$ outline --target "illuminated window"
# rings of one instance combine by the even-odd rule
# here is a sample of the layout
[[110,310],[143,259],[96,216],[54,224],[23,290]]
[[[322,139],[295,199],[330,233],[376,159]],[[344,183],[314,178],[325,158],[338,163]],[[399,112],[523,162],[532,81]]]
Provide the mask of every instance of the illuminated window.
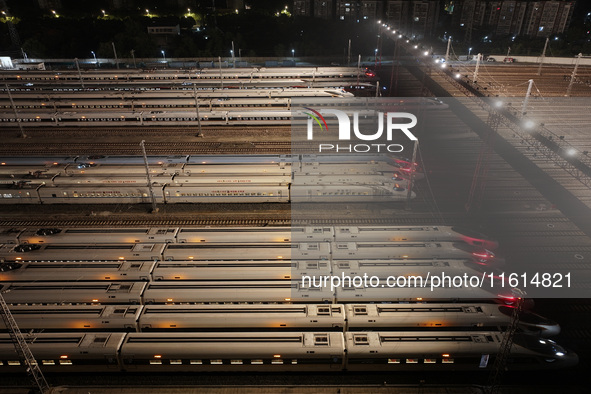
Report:
[[398,364],[400,363],[400,359],[388,359],[388,363],[391,364]]
[[202,364],[202,360],[190,360],[190,364],[193,365],[200,365]]
[[414,363],[414,364],[418,363],[418,359],[406,359],[406,363],[409,364]]
[[60,359],[59,362],[60,365],[72,365],[72,360],[66,359]]
[[258,365],[263,364],[263,360],[261,359],[253,359],[252,361],[251,359],[251,364],[255,364]]

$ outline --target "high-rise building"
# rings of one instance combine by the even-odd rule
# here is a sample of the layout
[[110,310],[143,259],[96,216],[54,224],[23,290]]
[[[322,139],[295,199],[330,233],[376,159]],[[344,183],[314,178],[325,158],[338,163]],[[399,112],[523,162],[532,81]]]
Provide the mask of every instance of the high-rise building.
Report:
[[312,15],[311,10],[311,0],[294,0],[293,3],[293,8],[292,15],[295,16],[310,16]]
[[563,33],[569,26],[576,1],[562,0],[532,1],[513,0],[485,1],[481,0],[455,0],[459,3],[454,12],[461,13],[459,19],[455,18],[452,20],[459,21],[459,26],[468,29],[483,28],[496,35],[521,35],[545,37],[555,34]]
[[351,0],[337,0],[336,5],[336,15],[338,20],[347,21],[370,20],[377,20],[382,19],[383,13],[383,0],[365,0],[361,1]]
[[388,0],[386,3],[386,21],[396,29],[410,36],[421,37],[432,35],[438,22],[440,2],[437,0]]
[[313,9],[313,13],[314,17],[322,19],[332,19],[334,14],[333,8],[334,4],[334,0],[314,0]]

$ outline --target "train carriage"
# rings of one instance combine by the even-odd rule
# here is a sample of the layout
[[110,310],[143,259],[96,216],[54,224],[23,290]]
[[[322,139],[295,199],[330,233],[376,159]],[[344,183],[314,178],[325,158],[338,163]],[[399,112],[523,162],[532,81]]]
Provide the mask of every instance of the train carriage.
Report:
[[141,304],[143,292],[147,282],[39,282],[0,282],[0,289],[4,292],[3,296],[7,304],[16,305],[39,305],[114,304]]
[[[28,340],[28,346],[41,369],[45,372],[61,372],[66,373],[86,371],[91,372],[114,372],[120,370],[119,359],[119,351],[125,338],[126,334],[122,333],[43,333],[35,335]],[[7,334],[0,334],[0,369],[5,373],[24,372],[25,368],[21,363],[12,343],[11,337]]]
[[157,261],[161,260],[166,244],[162,243],[102,244],[80,243],[81,244],[70,243],[68,244],[21,244],[16,246],[12,245],[0,245],[0,255],[7,261],[25,262],[29,261],[48,262],[112,261]]
[[318,333],[306,332],[287,332],[241,333],[234,332],[230,333],[154,333],[128,334],[121,348],[121,357],[124,369],[128,371],[148,372],[156,370],[161,371],[293,371],[311,371],[332,369],[341,370],[344,365],[344,344],[342,334],[331,332]]
[[[140,305],[129,306],[125,305],[61,305],[57,306],[51,305],[11,305],[10,310],[20,329],[24,331],[62,332],[85,331],[105,331],[116,332],[137,331],[140,313],[144,307]],[[3,321],[0,321],[0,331],[6,333],[7,329]]]

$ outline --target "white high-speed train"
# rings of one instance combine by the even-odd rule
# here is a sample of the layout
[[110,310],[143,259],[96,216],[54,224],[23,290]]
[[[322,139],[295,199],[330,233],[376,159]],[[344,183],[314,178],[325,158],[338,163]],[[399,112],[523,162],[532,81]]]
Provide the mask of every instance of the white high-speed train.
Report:
[[[431,333],[408,331],[360,331],[334,332],[319,331],[309,332],[294,331],[280,332],[210,332],[188,333],[50,333],[33,334],[28,346],[42,369],[47,372],[101,372],[126,371],[130,372],[265,371],[324,371],[347,370],[351,371],[480,370],[493,368],[491,360],[499,353],[504,334],[499,331],[475,330],[473,331],[455,331]],[[517,334],[514,339],[507,367],[511,369],[553,369],[571,367],[578,362],[577,354],[553,341],[526,334]],[[23,372],[23,368],[8,334],[0,334],[0,373]]]

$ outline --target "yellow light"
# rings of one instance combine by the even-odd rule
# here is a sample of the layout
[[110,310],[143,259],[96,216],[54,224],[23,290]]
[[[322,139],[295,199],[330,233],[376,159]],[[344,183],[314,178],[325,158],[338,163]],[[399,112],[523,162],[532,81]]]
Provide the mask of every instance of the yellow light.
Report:
[[279,358],[282,356],[279,354],[274,354],[273,357],[275,358]]
[[171,302],[174,300],[172,298],[168,298],[167,301],[167,302]]
[[68,355],[62,355],[61,354],[60,359],[67,359],[68,357]]
[[163,357],[160,355],[154,355],[154,359],[155,358],[159,359]]
[[408,255],[403,255],[402,257],[404,258],[408,258]]
[[92,302],[98,302],[98,299],[93,299]]
[[192,259],[190,260],[194,259],[194,256],[189,256],[188,259]]
[[53,165],[57,165],[59,163],[55,162],[54,161]]
[[416,299],[419,301],[422,301],[424,299],[420,297]]
[[287,301],[291,301],[291,298],[286,298],[283,300]]
[[446,354],[442,354],[442,357],[448,358],[449,356],[450,358],[450,354],[444,353]]
[[6,165],[6,163],[4,162],[2,162],[1,165]]
[[126,258],[124,257],[119,257],[119,260],[123,260]]
[[283,256],[277,256],[278,259],[283,259]]
[[22,258],[20,257],[16,257],[16,260],[22,260]]

